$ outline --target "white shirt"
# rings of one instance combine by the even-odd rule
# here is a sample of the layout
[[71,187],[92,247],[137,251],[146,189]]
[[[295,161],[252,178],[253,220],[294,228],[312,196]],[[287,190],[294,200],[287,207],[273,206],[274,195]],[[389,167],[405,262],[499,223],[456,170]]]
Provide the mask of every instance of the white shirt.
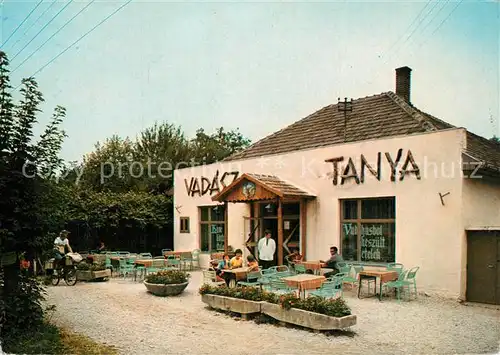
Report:
[[274,260],[274,254],[276,250],[276,245],[275,241],[271,238],[268,238],[264,237],[259,240],[258,245],[259,256],[259,260],[270,261]]
[[67,246],[69,247],[69,241],[67,238],[63,240],[59,237],[57,237],[54,242],[54,244],[57,248],[59,250],[63,252],[64,252],[64,247]]

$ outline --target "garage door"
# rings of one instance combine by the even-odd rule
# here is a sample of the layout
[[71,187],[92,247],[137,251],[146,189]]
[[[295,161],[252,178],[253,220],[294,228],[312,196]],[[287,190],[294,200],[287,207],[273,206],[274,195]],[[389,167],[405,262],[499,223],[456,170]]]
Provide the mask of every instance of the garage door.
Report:
[[467,262],[467,284],[466,297],[468,301],[493,304],[500,304],[500,231],[468,231]]

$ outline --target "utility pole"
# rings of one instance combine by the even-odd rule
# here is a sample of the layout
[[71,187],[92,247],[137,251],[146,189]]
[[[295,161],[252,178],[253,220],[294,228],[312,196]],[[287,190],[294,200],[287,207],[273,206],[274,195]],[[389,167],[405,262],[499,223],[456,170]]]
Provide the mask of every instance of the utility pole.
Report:
[[340,112],[344,112],[344,142],[346,142],[347,132],[347,112],[352,112],[352,97],[350,101],[348,101],[346,97],[342,103],[339,97],[338,100],[338,111]]

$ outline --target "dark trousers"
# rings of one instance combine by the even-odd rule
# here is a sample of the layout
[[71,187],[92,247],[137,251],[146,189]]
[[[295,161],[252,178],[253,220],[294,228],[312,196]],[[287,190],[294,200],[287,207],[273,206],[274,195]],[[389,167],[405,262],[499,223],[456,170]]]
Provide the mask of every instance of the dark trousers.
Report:
[[270,267],[274,266],[274,261],[272,260],[260,260],[259,263],[262,269],[268,269]]

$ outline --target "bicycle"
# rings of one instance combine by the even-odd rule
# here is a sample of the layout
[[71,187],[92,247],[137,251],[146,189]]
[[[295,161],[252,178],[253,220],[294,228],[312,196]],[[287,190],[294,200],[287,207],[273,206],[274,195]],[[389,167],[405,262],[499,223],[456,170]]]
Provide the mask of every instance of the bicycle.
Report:
[[64,260],[64,265],[60,265],[62,261],[51,260],[52,264],[52,267],[46,268],[47,276],[49,276],[51,280],[50,279],[52,286],[57,286],[62,278],[68,286],[74,286],[77,282],[77,271],[76,266],[73,261],[70,257],[66,256]]

